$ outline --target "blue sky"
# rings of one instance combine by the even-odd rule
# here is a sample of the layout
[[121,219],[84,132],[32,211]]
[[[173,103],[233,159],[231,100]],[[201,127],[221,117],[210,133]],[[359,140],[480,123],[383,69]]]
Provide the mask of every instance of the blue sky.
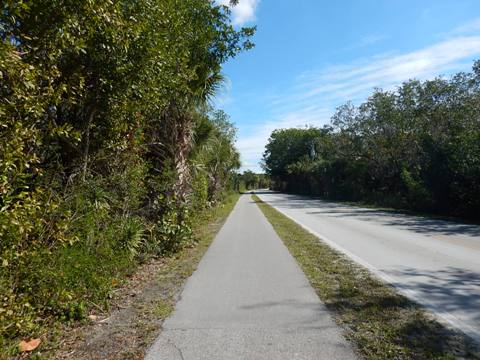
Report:
[[[470,69],[474,59],[480,59],[480,0],[240,0],[239,5],[232,9],[232,20],[236,26],[258,25],[254,40],[256,47],[226,64],[223,71],[228,80],[215,101],[216,106],[225,110],[239,129],[237,147],[241,154],[243,168],[261,172],[259,162],[272,129],[310,125],[319,126],[328,123],[336,107],[348,101],[359,103],[366,99],[375,87],[390,89],[411,78],[424,79]],[[225,4],[229,0],[217,0]]]

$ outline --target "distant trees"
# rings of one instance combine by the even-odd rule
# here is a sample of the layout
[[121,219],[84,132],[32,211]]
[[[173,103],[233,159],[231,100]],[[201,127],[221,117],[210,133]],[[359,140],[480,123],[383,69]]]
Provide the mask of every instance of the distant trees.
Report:
[[265,174],[257,174],[250,170],[246,170],[241,174],[237,174],[235,177],[236,188],[240,190],[244,189],[249,190],[258,189],[269,188],[271,183],[269,177]]
[[376,90],[366,102],[357,107],[349,103],[339,107],[328,125],[322,128],[276,130],[271,135],[264,154],[265,170],[272,178],[277,189],[301,193],[320,195],[330,198],[339,199],[367,200],[392,206],[479,219],[480,208],[480,62],[476,62],[471,73],[459,73],[449,79],[438,78],[424,82],[413,80],[404,83],[395,91]]

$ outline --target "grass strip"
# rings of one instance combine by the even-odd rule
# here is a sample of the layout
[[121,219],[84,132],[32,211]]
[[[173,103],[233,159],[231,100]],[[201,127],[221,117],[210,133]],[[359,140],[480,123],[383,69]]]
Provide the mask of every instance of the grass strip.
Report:
[[420,306],[401,295],[391,286],[374,277],[369,271],[358,265],[341,253],[333,249],[296,223],[263,201],[256,194],[252,197],[303,270],[317,294],[331,312],[336,322],[344,328],[346,338],[354,344],[359,353],[368,359],[453,359],[457,358],[480,359],[478,347],[467,337],[461,333],[445,327],[437,321]]

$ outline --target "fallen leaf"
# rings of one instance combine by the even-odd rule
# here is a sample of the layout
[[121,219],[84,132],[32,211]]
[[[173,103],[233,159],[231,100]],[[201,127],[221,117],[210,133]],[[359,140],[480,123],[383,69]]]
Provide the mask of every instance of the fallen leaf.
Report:
[[38,339],[31,339],[30,341],[26,341],[22,340],[19,344],[19,348],[21,352],[26,352],[35,350],[39,345],[41,341],[41,340],[37,338]]

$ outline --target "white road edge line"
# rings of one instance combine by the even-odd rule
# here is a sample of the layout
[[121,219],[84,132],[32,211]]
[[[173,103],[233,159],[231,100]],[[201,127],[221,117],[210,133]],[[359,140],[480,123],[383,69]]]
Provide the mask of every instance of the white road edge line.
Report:
[[319,233],[290,216],[276,206],[268,204],[268,201],[263,201],[267,204],[271,206],[288,218],[325,243],[336,250],[345,254],[355,262],[371,271],[375,275],[395,288],[406,297],[414,301],[418,304],[430,310],[435,317],[442,323],[445,325],[449,325],[459,330],[480,344],[480,334],[474,329],[460,320],[449,312],[440,310],[437,306],[424,301],[418,293],[413,290],[405,288],[395,283],[394,279],[372,265],[334,242],[327,237]]

